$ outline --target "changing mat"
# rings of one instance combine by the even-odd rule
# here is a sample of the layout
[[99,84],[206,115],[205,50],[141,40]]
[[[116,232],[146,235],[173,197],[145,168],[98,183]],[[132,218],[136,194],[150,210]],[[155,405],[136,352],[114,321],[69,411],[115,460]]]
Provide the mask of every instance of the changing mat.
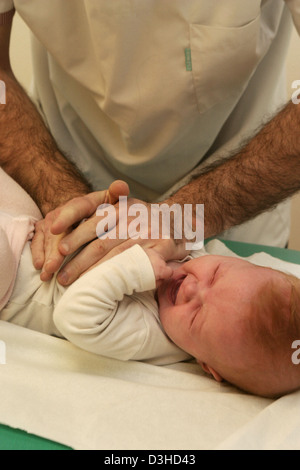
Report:
[[[66,341],[51,337],[7,323],[0,322],[0,340],[6,344],[6,364],[0,364],[1,383],[0,390],[0,423],[67,445],[75,449],[138,450],[269,449],[300,449],[300,391],[277,400],[261,398],[244,393],[225,383],[217,383],[202,372],[196,363],[182,363],[167,367],[159,367],[136,362],[123,362],[96,356],[80,350]],[[300,277],[300,266],[279,260],[264,253],[260,253],[247,258],[257,264],[269,266],[287,271]],[[220,241],[212,241],[205,247],[209,253],[236,256]]]

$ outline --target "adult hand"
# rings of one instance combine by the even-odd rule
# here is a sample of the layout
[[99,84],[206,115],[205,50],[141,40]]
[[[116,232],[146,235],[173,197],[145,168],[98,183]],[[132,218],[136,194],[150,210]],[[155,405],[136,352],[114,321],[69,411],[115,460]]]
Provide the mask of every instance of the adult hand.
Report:
[[[59,237],[59,251],[64,256],[73,254],[85,244],[88,244],[75,255],[63,268],[58,274],[57,280],[63,285],[69,285],[73,282],[82,274],[96,265],[137,243],[146,248],[154,249],[160,255],[164,261],[183,258],[188,253],[183,239],[175,241],[171,235],[167,238],[156,236],[156,238],[151,237],[151,205],[139,200],[131,198],[126,200],[125,209],[119,203],[115,203],[114,224],[116,236],[111,236],[103,231],[104,237],[96,238],[96,232],[99,236],[98,223],[103,220],[103,216],[93,216],[70,232],[72,226],[84,217],[88,217],[92,212],[86,204],[86,198],[77,198],[61,208],[57,213],[57,218],[52,221],[51,232]],[[135,218],[130,210],[134,206],[148,216],[143,218],[147,225],[143,234],[137,227],[137,233],[134,237],[134,230],[130,232],[130,227]],[[121,229],[124,233],[124,217],[126,221],[126,236],[119,237]],[[99,204],[99,200],[93,206],[93,214]]]
[[71,233],[75,225],[90,217],[84,224],[85,228],[83,232],[79,230],[78,234],[83,236],[77,243],[78,248],[96,237],[96,232],[93,228],[92,218],[98,206],[105,203],[114,204],[118,201],[120,195],[128,195],[129,191],[128,185],[122,181],[115,181],[110,186],[108,190],[94,192],[71,200],[65,204],[48,213],[45,218],[37,222],[35,229],[35,235],[31,244],[32,257],[35,268],[41,271],[41,281],[49,281],[52,277],[54,273],[58,271],[65,258],[66,250],[60,249],[60,243],[67,235]]

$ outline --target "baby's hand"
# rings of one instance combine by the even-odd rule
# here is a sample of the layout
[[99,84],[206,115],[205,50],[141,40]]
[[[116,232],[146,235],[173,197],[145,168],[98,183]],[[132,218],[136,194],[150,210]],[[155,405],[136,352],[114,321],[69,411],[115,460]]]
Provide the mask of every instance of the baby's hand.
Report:
[[172,276],[173,270],[170,266],[167,265],[165,261],[157,251],[153,248],[144,248],[145,251],[152,265],[155,276],[156,282],[156,287],[158,287],[164,280],[168,279]]

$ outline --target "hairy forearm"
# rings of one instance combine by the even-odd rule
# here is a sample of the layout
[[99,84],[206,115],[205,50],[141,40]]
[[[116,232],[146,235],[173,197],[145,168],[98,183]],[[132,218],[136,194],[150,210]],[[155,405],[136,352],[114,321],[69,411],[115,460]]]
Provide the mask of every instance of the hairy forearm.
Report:
[[205,237],[214,236],[226,229],[244,222],[269,209],[300,190],[300,106],[290,103],[267,124],[245,145],[243,149],[224,161],[215,164],[171,197],[168,202],[197,204],[204,203],[205,207]]
[[35,201],[44,215],[51,210],[72,198],[89,192],[91,188],[74,165],[67,160],[59,150],[54,140],[50,134],[37,110],[22,88],[17,82],[10,71],[0,70],[0,79],[6,83],[6,104],[0,106],[0,166],[28,192]]

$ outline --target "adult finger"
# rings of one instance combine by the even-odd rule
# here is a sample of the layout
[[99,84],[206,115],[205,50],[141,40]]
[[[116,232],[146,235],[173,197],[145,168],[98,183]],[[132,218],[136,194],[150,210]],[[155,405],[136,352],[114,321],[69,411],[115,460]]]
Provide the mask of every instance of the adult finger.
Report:
[[30,245],[31,249],[32,259],[34,267],[38,270],[42,269],[42,267],[44,263],[45,258],[44,243],[44,233],[43,229],[42,224],[45,221],[38,221],[35,227],[35,233]]
[[121,180],[116,180],[109,186],[108,195],[108,201],[110,204],[114,204],[118,201],[120,196],[128,196],[129,194],[129,187],[127,183]]
[[118,201],[120,196],[128,196],[129,192],[129,188],[127,183],[121,180],[116,180],[110,185],[109,190],[106,190],[93,192],[83,196],[75,198],[68,202],[63,206],[58,208],[53,211],[53,220],[51,228],[51,232],[56,235],[57,235],[67,230],[83,220],[92,216],[100,205],[106,203],[114,204]]
[[76,228],[67,235],[61,238],[59,245],[60,252],[64,255],[72,254],[73,253],[86,244],[94,240],[97,236],[96,227],[97,229],[98,217],[93,217],[86,220],[82,223]]
[[123,242],[123,240],[113,239],[107,239],[103,240],[97,239],[90,243],[85,247],[74,257],[66,264],[58,274],[57,279],[59,283],[66,286],[71,284],[90,268],[96,264],[101,260],[117,246]]
[[[108,234],[108,238],[118,238],[117,232],[117,228],[119,216],[119,204],[111,204],[110,207],[104,207],[91,217],[83,222],[66,236],[61,241],[59,248],[62,254],[66,255],[71,254],[78,250],[81,247],[99,237],[102,241],[104,238],[100,236],[105,234],[108,229],[110,232],[110,237]],[[120,244],[125,240],[121,239]],[[115,243],[110,245],[115,247]],[[111,232],[115,229],[115,233]],[[98,206],[99,209],[102,206]]]
[[46,282],[52,279],[54,273],[58,271],[62,264],[64,260],[65,256],[60,252],[59,247],[59,243],[64,234],[59,236],[55,236],[49,233],[48,236],[46,234],[46,239],[45,260],[42,269],[40,277],[42,281]]
[[35,227],[35,234],[31,244],[31,248],[33,263],[36,269],[41,271],[41,280],[48,281],[52,278],[53,274],[58,271],[65,257],[60,252],[58,247],[60,240],[67,234],[64,234],[57,236],[51,234],[50,229],[52,221],[52,213],[50,212],[44,219],[38,222]]
[[107,191],[99,191],[92,193],[79,197],[73,199],[61,207],[58,208],[53,211],[53,220],[52,224],[51,229],[52,234],[58,235],[66,231],[84,219],[92,216],[95,212],[98,206],[104,202],[106,197]]

